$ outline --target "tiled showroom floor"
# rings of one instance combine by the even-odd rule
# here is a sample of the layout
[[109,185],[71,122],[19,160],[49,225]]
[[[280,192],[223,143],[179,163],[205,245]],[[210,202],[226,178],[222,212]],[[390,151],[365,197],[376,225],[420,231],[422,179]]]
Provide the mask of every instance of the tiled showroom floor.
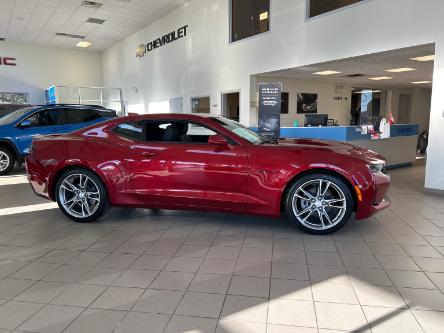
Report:
[[92,224],[76,224],[64,217],[54,205],[34,196],[23,175],[0,177],[0,326],[6,333],[10,330],[37,332],[106,332],[271,333],[363,331],[372,332],[444,332],[444,198],[422,193],[424,166],[417,166],[413,168],[393,171],[392,208],[369,220],[351,223],[343,230],[331,236],[316,237],[303,234],[288,225],[285,219],[275,220],[265,218],[191,212],[160,212],[114,209],[101,222]]

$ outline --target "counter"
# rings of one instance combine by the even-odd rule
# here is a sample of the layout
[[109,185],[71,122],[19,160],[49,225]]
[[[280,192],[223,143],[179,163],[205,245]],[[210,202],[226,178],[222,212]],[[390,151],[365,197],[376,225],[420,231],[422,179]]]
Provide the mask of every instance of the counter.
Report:
[[[416,158],[417,145],[419,125],[401,124],[397,125],[392,125],[390,129],[390,138],[382,139],[371,139],[370,134],[365,135],[361,134],[361,128],[356,126],[311,127],[281,127],[281,137],[292,138],[309,138],[340,141],[350,143],[364,148],[372,150],[380,154],[386,158],[388,167],[393,168],[407,166],[411,166]],[[252,128],[254,131],[258,128]]]

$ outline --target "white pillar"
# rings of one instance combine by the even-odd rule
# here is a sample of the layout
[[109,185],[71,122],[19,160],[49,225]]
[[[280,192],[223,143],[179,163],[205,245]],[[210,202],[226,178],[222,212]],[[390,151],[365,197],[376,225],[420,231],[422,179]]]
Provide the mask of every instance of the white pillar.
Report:
[[436,44],[435,54],[436,54],[433,82],[431,109],[430,119],[429,138],[425,185],[426,189],[434,191],[444,191],[444,92],[444,42]]

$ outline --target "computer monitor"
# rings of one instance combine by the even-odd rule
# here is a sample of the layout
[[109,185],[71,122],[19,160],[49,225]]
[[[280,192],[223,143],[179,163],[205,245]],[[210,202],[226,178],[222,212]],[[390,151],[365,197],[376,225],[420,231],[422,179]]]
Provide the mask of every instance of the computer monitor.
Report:
[[305,115],[304,126],[327,126],[328,122],[328,115],[326,114],[307,114]]

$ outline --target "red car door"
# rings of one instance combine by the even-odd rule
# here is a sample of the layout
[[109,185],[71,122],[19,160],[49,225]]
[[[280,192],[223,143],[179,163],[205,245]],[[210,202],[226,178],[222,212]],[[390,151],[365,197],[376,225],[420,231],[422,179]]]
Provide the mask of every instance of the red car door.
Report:
[[[246,151],[242,145],[228,145],[224,147],[207,143],[208,135],[216,134],[210,130],[194,124],[188,124],[189,130],[180,136],[166,137],[167,133],[174,122],[166,122],[150,125],[148,140],[131,145],[129,153],[132,157],[126,161],[130,174],[128,190],[149,206],[150,202],[154,203],[167,204],[171,206],[188,206],[236,209],[245,209],[248,177],[248,159]],[[158,142],[159,134],[164,140]],[[157,140],[150,141],[150,135]]]

